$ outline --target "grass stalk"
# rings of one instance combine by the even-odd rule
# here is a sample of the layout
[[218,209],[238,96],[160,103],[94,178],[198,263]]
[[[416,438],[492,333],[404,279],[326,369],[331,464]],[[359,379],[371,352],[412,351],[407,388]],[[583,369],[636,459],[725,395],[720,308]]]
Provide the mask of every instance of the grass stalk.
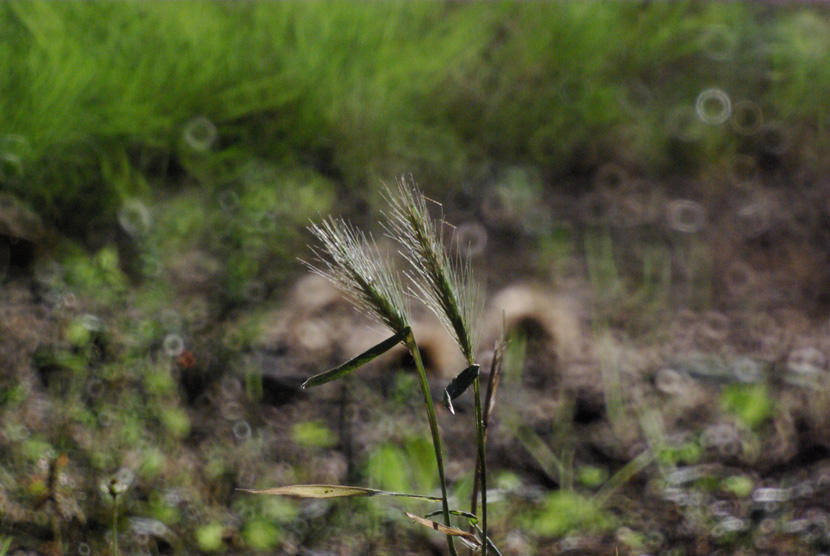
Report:
[[[432,220],[427,209],[425,197],[414,183],[409,183],[405,178],[398,181],[397,195],[387,189],[386,196],[390,204],[389,227],[390,234],[403,246],[402,254],[413,265],[416,294],[437,317],[456,341],[468,364],[474,364],[479,322],[482,306],[482,292],[472,275],[470,259],[453,261],[448,255],[443,243],[442,220],[437,223]],[[481,494],[483,542],[482,555],[487,555],[487,542],[485,440],[485,427],[481,405],[480,380],[477,375],[473,380],[475,401],[475,423],[477,442],[477,463],[474,481],[480,481]],[[473,497],[473,514],[477,496],[474,490]]]
[[486,490],[486,451],[487,429],[496,391],[498,387],[501,372],[503,352],[506,340],[503,336],[501,341],[497,344],[491,364],[483,413],[480,414],[479,378],[477,377],[474,383],[474,391],[476,398],[476,419],[481,425],[480,448],[476,463],[472,496],[471,501],[471,513],[476,515],[479,488],[482,492],[482,539],[484,543],[483,552],[486,556],[487,545],[491,545],[487,536]]
[[[478,367],[474,362],[479,320],[482,308],[482,291],[472,275],[470,260],[462,261],[450,258],[444,248],[441,227],[430,218],[426,206],[426,199],[416,187],[402,179],[398,183],[398,196],[387,188],[386,195],[391,207],[386,228],[390,236],[402,245],[401,253],[413,266],[413,295],[425,302],[453,336],[470,366],[457,377],[466,376],[459,382],[454,381],[444,390],[449,399],[459,395],[470,386],[469,377],[473,379],[475,398],[475,421],[477,444],[476,487],[481,486],[483,554],[487,555],[486,475],[485,456],[486,426],[481,397]],[[330,217],[319,224],[312,224],[309,229],[321,243],[319,251],[312,248],[318,259],[318,265],[309,265],[310,269],[330,280],[356,303],[358,307],[387,326],[396,335],[339,367],[311,378],[303,386],[315,386],[342,377],[400,342],[405,344],[415,363],[427,412],[441,488],[442,511],[446,527],[452,529],[442,446],[434,405],[426,372],[416,340],[408,321],[407,306],[399,277],[378,255],[376,247],[362,232],[342,220]],[[453,535],[468,535],[459,529],[451,532],[439,528],[446,536],[451,556],[457,556]],[[460,391],[449,395],[450,387],[455,383]],[[488,408],[492,392],[488,390]],[[474,492],[474,508],[478,497]]]
[[60,518],[56,507],[55,510],[51,518],[51,522],[53,530],[53,535],[59,556],[64,554],[61,529]]
[[117,495],[113,497],[113,513],[112,532],[113,536],[112,547],[112,552],[113,556],[118,556],[119,552],[118,539],[118,497]]
[[[482,543],[482,556],[487,556],[488,543],[487,542],[487,484],[486,479],[487,475],[485,451],[485,439],[484,422],[482,413],[480,391],[480,379],[477,375],[473,382],[474,392],[476,428],[478,452],[477,463],[476,468],[480,483],[481,501]],[[474,506],[471,513],[475,513]],[[474,490],[474,501],[476,495]]]
[[[406,345],[413,358],[419,376],[419,380],[426,408],[436,459],[437,467],[441,489],[442,509],[445,525],[452,527],[450,515],[445,474],[442,447],[435,410],[424,365],[414,336],[410,330],[404,340]],[[452,556],[457,556],[452,536],[447,535],[448,548]]]

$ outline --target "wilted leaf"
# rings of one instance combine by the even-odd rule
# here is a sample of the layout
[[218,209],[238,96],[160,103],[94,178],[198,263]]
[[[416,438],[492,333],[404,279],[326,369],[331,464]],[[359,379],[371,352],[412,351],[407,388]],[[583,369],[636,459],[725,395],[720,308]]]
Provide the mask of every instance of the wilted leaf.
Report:
[[[484,534],[482,529],[478,524],[479,521],[477,516],[470,512],[459,510],[450,510],[449,514],[461,517],[466,518],[469,522],[476,530],[478,533],[480,538],[484,538]],[[490,550],[497,556],[502,556],[501,553],[489,537],[487,537],[487,543]],[[438,515],[441,515],[444,511],[439,509],[428,513],[423,517],[427,518]],[[480,546],[480,541],[476,542],[475,546],[470,547],[475,549],[476,547]]]
[[433,529],[447,535],[459,537],[468,541],[476,546],[482,545],[478,538],[472,534],[453,527],[449,527],[428,519],[412,514],[408,512],[404,512],[407,517],[420,524]]
[[366,364],[394,347],[404,339],[409,330],[405,328],[388,339],[374,346],[368,350],[335,368],[310,378],[302,384],[302,388],[312,387],[321,385],[337,379],[348,374],[354,370]]
[[456,399],[465,392],[479,375],[479,364],[474,364],[467,368],[455,377],[446,388],[444,392],[444,404],[451,413],[455,413],[452,403],[452,400]]
[[293,485],[260,490],[248,489],[237,489],[241,491],[258,494],[285,496],[292,496],[302,498],[327,498],[384,496],[403,497],[437,502],[441,502],[441,498],[413,494],[393,492],[360,487],[320,484],[310,484],[306,485]]

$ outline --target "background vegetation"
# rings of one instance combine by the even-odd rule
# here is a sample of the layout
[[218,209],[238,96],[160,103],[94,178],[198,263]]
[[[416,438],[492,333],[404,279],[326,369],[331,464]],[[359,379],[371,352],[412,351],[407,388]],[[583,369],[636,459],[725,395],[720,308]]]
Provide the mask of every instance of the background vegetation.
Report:
[[[823,317],[830,301],[826,284],[827,158],[830,97],[830,15],[822,6],[718,2],[9,2],[0,3],[0,421],[0,554],[21,549],[82,555],[109,549],[113,498],[98,487],[115,479],[129,487],[119,502],[123,552],[241,551],[304,554],[302,546],[342,546],[346,553],[398,553],[401,545],[429,551],[424,534],[390,522],[378,504],[355,502],[348,509],[238,496],[233,488],[356,477],[391,490],[434,489],[425,437],[407,423],[385,423],[369,447],[344,456],[336,395],[322,417],[301,399],[297,410],[276,411],[292,391],[261,372],[262,338],[273,332],[273,311],[288,305],[287,289],[301,273],[309,220],[332,211],[372,229],[381,185],[409,172],[451,215],[484,220],[495,256],[519,245],[518,255],[490,277],[492,290],[522,276],[565,285],[578,259],[597,305],[589,319],[599,339],[612,329],[653,338],[659,313],[680,304],[699,312],[792,303],[811,318]],[[493,479],[506,496],[491,521],[508,553],[568,549],[552,543],[573,530],[607,535],[596,552],[638,554],[660,544],[639,530],[618,533],[624,511],[573,490],[533,491],[508,464]],[[751,436],[770,423],[777,406],[765,384],[725,388],[719,408]],[[411,404],[412,377],[402,373],[381,395],[364,385],[370,423]],[[558,479],[596,490],[630,458],[606,466],[581,466]],[[700,441],[650,446],[669,465],[695,459]],[[514,431],[542,468],[554,467],[531,432],[516,425]],[[746,499],[746,468],[709,487]],[[765,285],[763,300],[737,296],[742,271]],[[318,363],[295,373],[307,377],[338,356],[321,349]],[[609,393],[608,413],[624,422],[624,411]],[[470,489],[470,477],[454,477],[459,498]],[[562,456],[568,443],[543,437]],[[352,537],[353,525],[358,514],[364,533]],[[721,534],[739,546],[743,532]],[[767,271],[780,262],[787,277]]]

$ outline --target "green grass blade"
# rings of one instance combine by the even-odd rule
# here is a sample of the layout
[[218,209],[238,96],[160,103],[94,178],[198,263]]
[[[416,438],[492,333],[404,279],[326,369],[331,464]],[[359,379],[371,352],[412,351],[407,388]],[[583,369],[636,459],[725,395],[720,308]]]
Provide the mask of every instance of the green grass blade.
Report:
[[512,429],[514,435],[537,462],[548,477],[554,481],[566,484],[570,483],[571,479],[571,473],[545,442],[539,436],[530,426],[513,420],[509,425]]
[[10,536],[6,538],[1,542],[0,543],[0,556],[5,556],[8,552],[13,540],[13,537]]
[[[486,541],[489,548],[494,551],[497,556],[502,556],[501,552],[498,549],[488,535]],[[475,523],[471,524],[481,536],[484,537],[483,530]]]
[[250,489],[236,489],[241,491],[256,494],[322,499],[330,498],[386,496],[410,498],[435,502],[442,502],[441,498],[406,493],[402,493],[359,487],[322,484],[309,484],[305,485],[293,485],[260,490]]
[[450,384],[446,388],[444,392],[443,402],[446,408],[453,414],[455,413],[452,402],[465,392],[473,383],[475,379],[479,376],[479,364],[474,364],[464,370],[451,380]]
[[450,527],[428,519],[412,514],[408,512],[404,512],[406,516],[417,523],[433,529],[449,536],[459,537],[466,540],[475,546],[479,546],[482,544],[476,536],[470,533],[463,531],[454,527]]
[[404,339],[409,329],[405,328],[391,337],[376,345],[359,355],[339,366],[323,373],[314,376],[310,378],[302,384],[302,388],[318,386],[333,381],[346,375],[369,362],[388,351]]
[[651,464],[654,460],[654,455],[652,451],[646,450],[629,462],[609,479],[593,497],[599,507],[603,507],[615,492],[619,490],[623,485]]

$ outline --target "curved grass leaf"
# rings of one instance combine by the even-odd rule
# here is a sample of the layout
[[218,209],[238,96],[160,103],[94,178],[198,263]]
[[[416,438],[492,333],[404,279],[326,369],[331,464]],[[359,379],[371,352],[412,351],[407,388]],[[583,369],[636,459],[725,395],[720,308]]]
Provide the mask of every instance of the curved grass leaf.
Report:
[[321,373],[310,378],[302,384],[302,388],[318,386],[332,381],[342,377],[348,374],[354,370],[366,364],[391,349],[403,340],[410,329],[408,327],[403,329],[391,337],[339,366],[323,373]]
[[315,498],[320,499],[325,498],[358,497],[387,496],[409,498],[441,503],[441,498],[422,495],[395,492],[359,487],[322,484],[308,484],[306,485],[293,485],[260,490],[248,489],[236,489],[241,491],[250,493],[283,496],[289,496],[301,498]]
[[[479,518],[473,513],[460,510],[450,510],[450,514],[465,518],[469,521],[469,522],[476,530],[482,539],[484,536],[482,528],[478,524]],[[502,556],[501,552],[498,549],[489,537],[486,538],[489,549],[494,551],[497,556]],[[441,509],[425,514],[425,518],[433,517],[442,513]]]
[[[478,521],[478,517],[473,513],[461,510],[450,510],[449,514],[465,518],[472,524],[475,525]],[[425,518],[429,518],[441,514],[443,510],[435,510],[424,515]]]
[[457,375],[446,388],[444,392],[443,402],[446,408],[454,415],[455,411],[451,401],[454,400],[464,393],[479,375],[479,364],[473,364]]
[[[497,556],[503,556],[499,550],[496,546],[492,541],[488,535],[486,539],[489,549],[494,551]],[[475,523],[471,524],[481,536],[484,537],[484,533],[480,526]]]
[[406,516],[415,522],[450,536],[460,537],[475,546],[481,546],[479,539],[472,534],[453,527],[449,527],[434,521],[412,514],[408,512],[404,512]]

